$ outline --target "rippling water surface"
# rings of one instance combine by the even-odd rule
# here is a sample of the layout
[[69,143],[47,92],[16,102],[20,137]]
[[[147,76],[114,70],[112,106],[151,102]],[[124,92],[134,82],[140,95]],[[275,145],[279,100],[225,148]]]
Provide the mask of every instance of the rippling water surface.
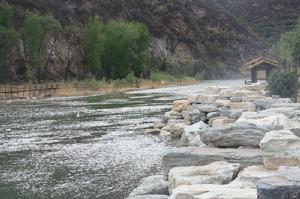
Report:
[[0,198],[7,199],[41,199],[83,199],[87,198],[112,199],[124,199],[132,189],[136,187],[139,180],[147,176],[160,173],[162,156],[174,147],[171,143],[159,137],[143,134],[143,129],[149,126],[155,121],[159,120],[165,112],[169,109],[171,101],[180,97],[185,94],[200,91],[204,84],[195,86],[134,92],[124,95],[112,95],[76,98],[62,98],[8,103],[0,102]]

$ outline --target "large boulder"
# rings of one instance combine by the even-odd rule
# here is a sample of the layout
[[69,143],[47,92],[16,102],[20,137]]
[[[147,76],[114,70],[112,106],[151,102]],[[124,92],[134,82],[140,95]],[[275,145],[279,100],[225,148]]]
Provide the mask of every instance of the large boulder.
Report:
[[176,100],[178,101],[174,101],[173,104],[172,110],[175,111],[180,112],[187,109],[187,107],[192,103],[188,100]]
[[279,114],[277,113],[284,114],[286,116],[290,119],[294,118],[296,114],[295,109],[291,107],[279,107],[277,108],[272,108],[265,110],[261,111],[261,114],[267,114],[271,115],[274,114]]
[[265,167],[269,169],[277,169],[281,166],[300,166],[300,138],[295,135],[294,134],[294,133],[289,130],[280,130],[278,131],[274,131],[268,132],[260,143],[260,146],[261,150],[265,152],[264,163]]
[[262,112],[258,113],[254,112],[244,112],[240,118],[235,122],[238,123],[247,123],[257,125],[257,126],[267,128],[271,130],[286,129],[290,129],[299,126],[298,122],[291,121],[288,117],[283,114],[279,113],[275,114],[271,112]]
[[299,199],[300,197],[300,168],[298,167],[281,167],[278,171],[278,172],[277,176],[266,178],[264,178],[258,181],[257,186],[257,198],[260,199]]
[[171,193],[173,189],[179,186],[185,185],[208,184],[226,184],[230,183],[237,174],[240,168],[240,165],[236,163],[219,162],[215,162],[204,166],[181,167],[176,167],[170,170],[169,175],[169,192]]
[[278,173],[275,171],[270,170],[266,169],[263,165],[256,165],[254,166],[246,167],[238,173],[238,175],[236,179],[229,184],[231,185],[241,187],[246,188],[244,187],[256,188],[258,180],[259,180],[262,178],[275,176]]
[[217,148],[199,147],[194,148],[183,148],[177,149],[165,155],[163,159],[164,176],[167,180],[170,169],[176,167],[197,166],[201,166],[220,161],[225,161],[231,163],[240,163],[242,168],[254,165],[259,165],[263,164],[263,158],[264,152],[258,149],[223,149]]
[[152,176],[145,178],[140,182],[140,186],[133,190],[131,194],[130,193],[129,198],[141,195],[168,195],[168,182],[166,181],[164,181],[163,176],[158,175],[156,176]]
[[181,146],[205,146],[205,145],[201,140],[199,132],[200,129],[207,128],[208,126],[208,125],[201,121],[199,122],[194,124],[186,127],[182,136],[181,137]]
[[265,134],[265,133],[269,131],[267,128],[262,127],[258,127],[258,126],[254,124],[242,123],[232,123],[234,124],[229,124],[225,126],[216,128],[209,128],[203,129],[200,131],[201,137],[201,139],[206,145],[211,146],[226,148],[249,147],[258,147],[260,142],[263,138]]
[[228,185],[202,184],[204,185],[190,185],[180,186],[173,190],[173,192],[169,199],[256,199],[256,189],[250,188],[244,188],[236,187]]
[[194,95],[189,98],[189,102],[190,101],[195,104],[212,104],[216,102],[216,101],[219,97],[219,95],[214,94],[210,94],[202,93],[200,94]]
[[205,121],[206,119],[206,114],[202,112],[195,108],[192,108],[194,109],[184,111],[183,110],[182,115],[186,124],[192,124],[196,123],[200,121]]
[[171,136],[171,137],[176,138],[180,138],[184,132],[184,130],[186,127],[186,125],[181,123],[172,123],[170,124],[169,124],[163,128],[162,127],[161,133],[162,135],[162,132],[169,132]]

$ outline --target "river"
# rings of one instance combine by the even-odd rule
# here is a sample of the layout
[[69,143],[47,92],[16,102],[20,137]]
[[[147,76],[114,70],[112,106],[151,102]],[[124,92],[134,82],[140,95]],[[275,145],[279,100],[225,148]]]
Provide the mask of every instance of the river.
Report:
[[17,101],[12,103],[0,102],[0,198],[7,199],[92,199],[124,199],[137,185],[139,180],[150,175],[161,173],[161,161],[164,154],[175,148],[174,143],[157,136],[143,134],[143,129],[151,126],[153,122],[158,121],[169,108],[172,101],[183,97],[188,94],[200,92],[208,85],[238,86],[242,84],[243,80],[225,80],[223,81],[207,81],[197,85],[138,91],[120,95],[106,95],[86,97],[55,98],[39,100]]

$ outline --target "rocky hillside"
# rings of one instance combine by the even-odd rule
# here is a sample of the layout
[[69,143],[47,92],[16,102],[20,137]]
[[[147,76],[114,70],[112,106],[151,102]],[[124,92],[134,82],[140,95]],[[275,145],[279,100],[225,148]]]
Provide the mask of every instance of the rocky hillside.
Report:
[[90,15],[99,15],[105,21],[110,19],[123,20],[133,20],[143,22],[148,26],[152,36],[151,49],[151,53],[152,57],[158,57],[170,63],[178,63],[183,65],[192,62],[195,66],[195,72],[206,72],[207,76],[212,77],[223,76],[237,70],[247,60],[252,57],[265,52],[268,48],[268,41],[273,41],[285,30],[291,28],[300,14],[300,2],[296,0],[288,0],[284,1],[276,0],[266,0],[262,1],[256,0],[148,0],[144,1],[136,0],[22,0],[9,0],[8,2],[17,8],[20,12],[16,14],[16,25],[18,26],[22,20],[22,13],[25,9],[32,10],[38,10],[45,13],[53,15],[63,24],[85,24]]

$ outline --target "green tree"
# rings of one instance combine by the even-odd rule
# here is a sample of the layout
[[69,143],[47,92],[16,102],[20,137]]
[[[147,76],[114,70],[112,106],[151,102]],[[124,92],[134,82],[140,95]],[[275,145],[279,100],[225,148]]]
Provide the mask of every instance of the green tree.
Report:
[[[51,39],[55,38],[56,33],[58,33],[61,29],[61,25],[56,19],[51,16],[41,15],[38,13],[30,13],[26,19],[22,31],[24,34],[27,53],[29,63],[32,68],[33,75],[36,75],[39,83],[41,80],[42,70],[44,66],[45,75],[47,75],[47,71],[48,57],[49,53],[47,53],[47,47],[49,46]],[[50,43],[54,44],[54,40]]]
[[106,40],[105,41],[105,51],[103,57],[103,67],[106,78],[111,79],[120,79],[125,78],[132,70],[137,77],[140,76],[146,64],[148,52],[149,45],[150,35],[145,25],[139,23],[129,22],[122,22],[110,21],[107,25],[105,29]]
[[91,18],[88,24],[84,33],[82,44],[83,56],[83,61],[84,63],[92,73],[94,75],[99,79],[102,75],[102,56],[104,52],[104,47],[105,37],[103,33],[104,27],[99,17],[96,17],[92,19]]
[[278,42],[274,44],[273,49],[273,51],[277,57],[283,64],[294,65],[296,70],[299,66],[300,60],[300,18],[299,20],[295,27],[290,31],[283,34]]
[[18,33],[15,30],[12,24],[13,11],[11,7],[6,3],[2,3],[1,5],[0,3],[0,77],[0,81],[5,84],[8,74],[8,69],[9,71],[8,62],[8,58],[13,48],[14,47],[15,47],[19,37]]

